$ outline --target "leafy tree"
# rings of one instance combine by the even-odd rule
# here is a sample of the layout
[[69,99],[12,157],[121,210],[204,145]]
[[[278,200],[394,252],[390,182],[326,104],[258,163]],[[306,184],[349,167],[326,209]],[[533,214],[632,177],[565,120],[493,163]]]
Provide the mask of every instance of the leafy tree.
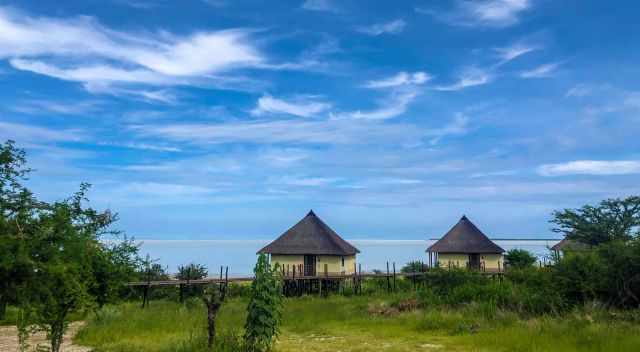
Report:
[[586,205],[578,209],[566,209],[554,212],[552,221],[556,226],[553,231],[565,234],[567,238],[594,246],[611,241],[628,241],[640,234],[640,197],[632,196],[624,199],[609,199],[602,201],[596,206]]
[[37,201],[31,192],[20,183],[26,179],[30,169],[26,168],[25,152],[15,147],[13,142],[9,141],[0,146],[0,307],[5,307],[9,300],[20,309],[20,338],[22,343],[29,330],[24,327],[34,324],[46,331],[53,352],[58,352],[68,323],[68,317],[71,312],[91,308],[96,304],[101,305],[113,298],[122,282],[129,279],[128,275],[133,272],[137,249],[129,240],[109,244],[100,240],[107,236],[116,237],[121,234],[110,227],[118,217],[109,211],[100,212],[85,206],[89,184],[82,184],[79,191],[71,197],[62,201],[48,203]]
[[537,260],[535,256],[528,251],[523,249],[510,249],[504,256],[505,261],[509,266],[517,268],[524,268],[532,266]]
[[[84,183],[78,192],[69,199],[49,204],[37,214],[37,230],[31,235],[29,248],[34,274],[26,284],[23,294],[28,300],[29,307],[33,310],[35,323],[47,332],[52,352],[58,352],[61,344],[63,335],[68,325],[68,317],[71,312],[90,308],[96,303],[104,303],[110,296],[110,289],[121,282],[106,275],[95,276],[94,268],[107,268],[106,272],[128,271],[132,268],[119,268],[120,263],[108,259],[114,254],[99,240],[102,235],[112,233],[109,229],[116,217],[110,211],[100,212],[83,206],[89,185]],[[95,256],[102,258],[102,265],[95,266]]]
[[[180,280],[196,280],[203,279],[207,277],[208,273],[206,266],[199,264],[191,263],[187,265],[182,265],[178,267],[178,272],[176,278]],[[195,287],[188,284],[185,291],[181,291],[180,301],[182,302],[185,298],[192,297],[196,295],[200,295],[201,296],[204,292],[203,287]]]
[[203,279],[207,277],[208,273],[206,266],[199,264],[192,263],[187,265],[182,265],[178,267],[178,272],[176,278],[180,280],[196,280]]
[[411,261],[402,267],[400,271],[403,273],[405,273],[424,272],[428,270],[428,265],[420,261]]
[[245,325],[245,333],[244,338],[246,347],[249,352],[260,352],[269,351],[279,331],[279,326],[281,322],[282,308],[282,284],[278,266],[272,267],[268,261],[266,255],[260,254],[254,270],[255,278],[251,287],[251,297],[247,310],[248,312]]
[[30,191],[22,185],[23,181],[27,180],[30,169],[26,167],[26,156],[24,151],[15,147],[15,143],[9,140],[0,146],[0,319],[5,317],[7,303],[16,303],[18,287],[30,277],[29,265],[30,259],[26,249],[28,242],[28,236],[34,224],[34,214],[38,204]]

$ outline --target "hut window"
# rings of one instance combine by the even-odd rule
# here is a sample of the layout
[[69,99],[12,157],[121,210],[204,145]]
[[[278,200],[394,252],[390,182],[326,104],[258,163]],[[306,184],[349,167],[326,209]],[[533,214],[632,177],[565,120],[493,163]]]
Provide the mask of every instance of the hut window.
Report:
[[342,257],[341,260],[342,267],[346,266],[345,265],[344,257]]

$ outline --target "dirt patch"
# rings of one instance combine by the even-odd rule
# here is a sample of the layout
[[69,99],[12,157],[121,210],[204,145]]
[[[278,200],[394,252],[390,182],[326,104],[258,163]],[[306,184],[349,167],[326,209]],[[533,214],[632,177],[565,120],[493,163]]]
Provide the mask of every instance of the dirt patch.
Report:
[[[0,351],[5,352],[10,352],[19,351],[19,348],[17,334],[17,330],[15,326],[0,326]],[[87,352],[91,350],[87,347],[73,345],[71,340],[84,323],[82,322],[75,322],[70,324],[69,328],[63,339],[63,343],[61,347],[61,351],[66,352]],[[29,339],[30,351],[36,351],[37,345],[48,346],[48,343],[46,339],[46,334],[43,332],[38,332]]]

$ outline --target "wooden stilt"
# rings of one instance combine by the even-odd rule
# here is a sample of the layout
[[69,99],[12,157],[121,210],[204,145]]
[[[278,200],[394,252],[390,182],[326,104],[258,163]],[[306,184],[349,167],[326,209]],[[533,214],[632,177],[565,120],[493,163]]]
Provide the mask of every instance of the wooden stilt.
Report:
[[393,262],[393,289],[395,293],[396,290],[396,271],[395,262]]
[[387,273],[386,277],[387,281],[387,291],[389,292],[391,291],[390,274],[389,266],[389,262],[386,262]]

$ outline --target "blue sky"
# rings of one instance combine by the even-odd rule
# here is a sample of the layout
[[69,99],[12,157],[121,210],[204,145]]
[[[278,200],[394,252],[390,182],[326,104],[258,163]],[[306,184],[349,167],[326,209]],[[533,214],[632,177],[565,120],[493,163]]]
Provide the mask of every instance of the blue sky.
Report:
[[44,199],[59,199],[73,192],[81,181],[93,183],[92,205],[120,212],[120,228],[139,238],[176,239],[216,239],[271,238],[282,232],[312,208],[346,238],[418,239],[440,236],[465,213],[491,236],[550,236],[550,212],[607,198],[639,194],[640,154],[640,42],[637,2],[617,2],[615,6],[598,1],[510,0],[411,2],[304,0],[271,2],[210,0],[206,1],[96,0],[52,2],[38,1],[3,2],[0,13],[0,139],[11,138],[28,151],[35,173],[28,184]]

